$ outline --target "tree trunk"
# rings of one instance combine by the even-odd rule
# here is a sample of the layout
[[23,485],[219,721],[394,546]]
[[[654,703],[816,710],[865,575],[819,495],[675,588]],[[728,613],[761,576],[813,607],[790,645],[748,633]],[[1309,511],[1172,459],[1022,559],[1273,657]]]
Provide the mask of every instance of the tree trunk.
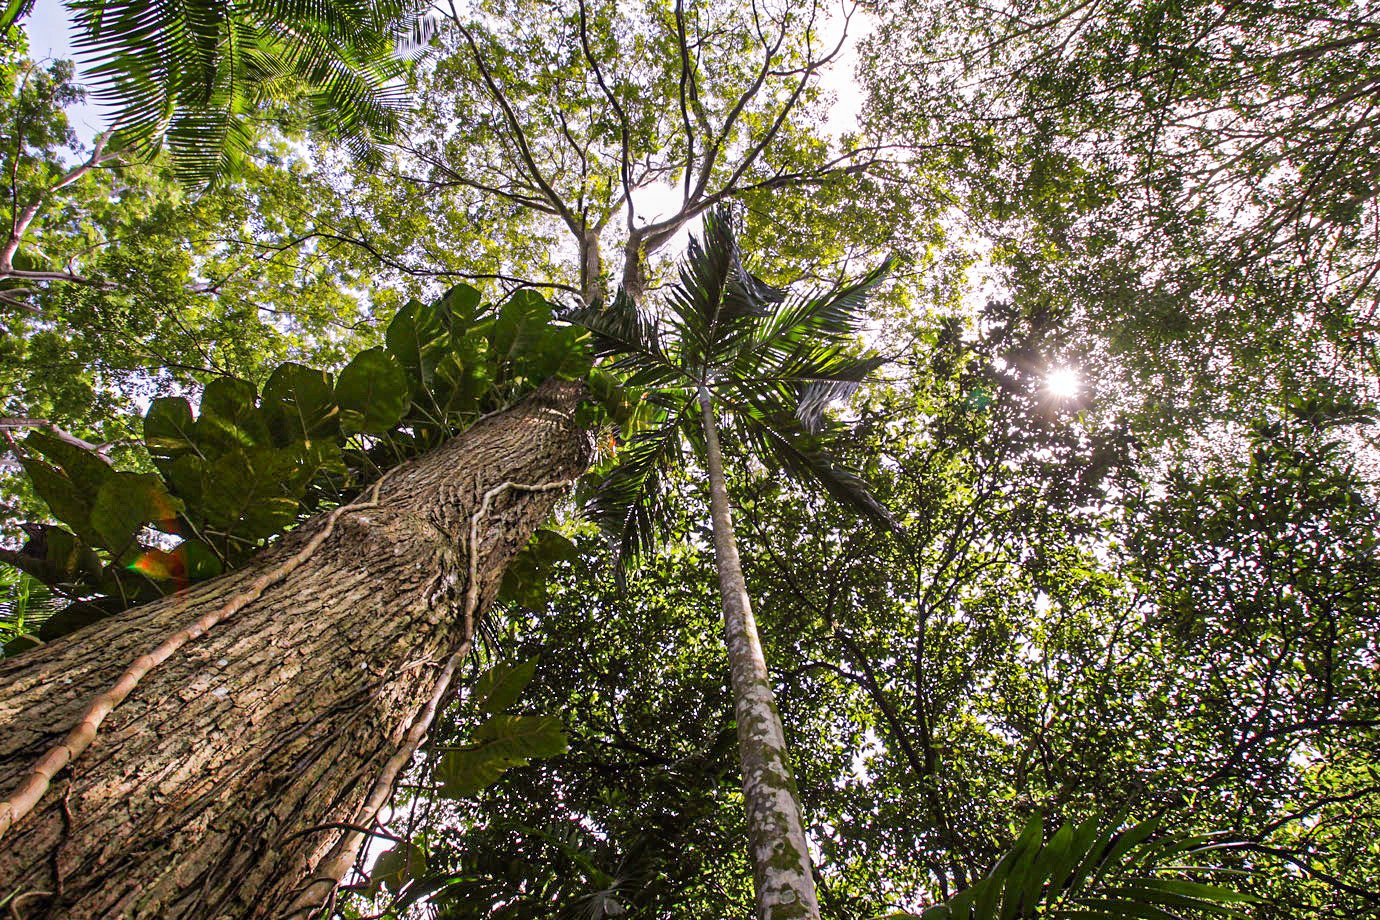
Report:
[[[334,875],[348,865],[362,836],[339,827],[370,823],[397,770],[420,738],[446,682],[442,671],[468,649],[466,603],[476,617],[495,596],[504,569],[564,490],[518,488],[573,480],[588,464],[588,440],[572,420],[580,384],[551,382],[514,409],[488,419],[385,479],[374,508],[342,512],[329,536],[296,568],[150,672],[105,721],[92,745],[57,776],[45,796],[0,842],[0,900],[17,917],[266,918],[306,917],[332,893]],[[0,795],[10,795],[39,758],[64,736],[93,697],[112,685],[135,659],[303,549],[326,525],[319,514],[242,569],[95,625],[0,665]]]
[[784,733],[746,589],[731,519],[715,418],[709,392],[701,388],[700,398],[707,449],[715,556],[718,569],[737,726],[744,793],[759,920],[819,919],[819,912],[810,860]]

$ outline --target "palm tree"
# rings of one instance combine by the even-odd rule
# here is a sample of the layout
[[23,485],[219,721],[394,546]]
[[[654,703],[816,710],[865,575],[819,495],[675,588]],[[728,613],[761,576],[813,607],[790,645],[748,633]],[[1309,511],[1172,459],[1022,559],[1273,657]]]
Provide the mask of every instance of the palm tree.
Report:
[[[306,96],[314,123],[342,140],[352,151],[365,156],[394,129],[404,96],[397,82],[405,69],[396,52],[399,37],[413,32],[418,20],[410,0],[190,0],[180,3],[139,0],[69,0],[81,36],[75,42],[90,64],[95,98],[117,109],[118,145],[133,152],[150,152],[165,140],[182,177],[201,184],[217,177],[255,143],[255,118],[267,104]],[[0,33],[28,13],[31,3],[12,0],[0,15]]]
[[719,431],[722,414],[748,448],[793,475],[818,482],[835,497],[888,527],[893,521],[857,475],[841,466],[823,447],[826,404],[851,392],[881,361],[855,355],[854,342],[867,292],[885,275],[886,264],[855,283],[818,296],[790,297],[745,272],[728,215],[721,211],[706,217],[703,242],[693,241],[661,318],[650,317],[623,294],[609,306],[578,310],[570,317],[593,332],[596,355],[612,359],[610,367],[626,374],[629,387],[645,389],[657,417],[621,449],[621,463],[595,488],[590,505],[596,521],[618,537],[620,558],[631,561],[652,543],[666,505],[661,486],[664,471],[681,462],[686,441],[702,456],[709,474],[712,529],[730,666],[759,920],[819,917],[808,851],[782,726],[744,580],[731,517]]

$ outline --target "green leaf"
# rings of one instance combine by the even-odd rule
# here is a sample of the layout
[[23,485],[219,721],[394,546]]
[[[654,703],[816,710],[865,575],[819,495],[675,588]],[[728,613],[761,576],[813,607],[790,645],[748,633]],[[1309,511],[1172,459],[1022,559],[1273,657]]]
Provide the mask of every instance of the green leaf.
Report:
[[206,457],[218,456],[238,448],[245,449],[268,444],[270,440],[266,419],[256,406],[256,389],[250,382],[231,378],[217,378],[206,386],[202,398],[199,415],[193,432],[196,443]]
[[558,562],[572,563],[579,559],[578,551],[568,538],[558,532],[540,528],[511,562],[505,570],[498,597],[500,601],[515,603],[535,612],[545,607],[548,596],[547,586]]
[[95,495],[88,495],[85,488],[80,488],[61,470],[41,460],[24,455],[21,462],[37,494],[47,505],[52,514],[88,543],[100,543],[99,535],[91,528],[90,514]]
[[335,390],[335,400],[340,408],[340,422],[342,430],[347,433],[384,434],[404,417],[410,402],[407,377],[399,361],[382,348],[372,348],[358,354],[340,374]]
[[522,290],[515,293],[502,307],[490,333],[490,347],[497,363],[504,364],[532,353],[537,349],[545,331],[550,326],[553,306],[536,292],[529,290]]
[[170,460],[186,454],[198,452],[195,437],[195,424],[189,402],[184,397],[162,397],[153,400],[144,418],[143,426],[145,442],[150,454],[157,460]]
[[102,567],[102,561],[89,546],[67,529],[45,524],[41,540],[42,554],[38,553],[32,540],[23,551],[14,555],[6,561],[49,586],[71,585],[80,583],[93,584],[98,580]]
[[101,484],[114,472],[112,467],[101,457],[90,451],[55,437],[42,430],[33,430],[23,442],[26,450],[38,453],[59,469],[75,484],[82,494],[93,500]]
[[446,798],[463,799],[470,798],[494,783],[510,768],[521,766],[526,762],[512,761],[497,755],[485,746],[447,751],[442,757],[437,767],[436,776],[441,783],[440,794]]
[[294,441],[310,441],[323,438],[335,438],[339,433],[339,412],[330,375],[325,372],[299,364],[289,362],[281,365],[271,374],[263,389],[262,408],[266,415],[276,444],[283,446]]
[[553,716],[517,716],[500,714],[492,717],[477,729],[474,735],[475,741],[487,742],[504,751],[506,756],[524,759],[553,757],[565,753],[568,748],[568,742],[559,719]]
[[447,291],[437,303],[437,307],[452,332],[464,332],[470,329],[475,323],[479,314],[482,295],[480,291],[466,283],[459,283]]
[[635,395],[629,388],[625,387],[617,377],[600,367],[594,367],[589,372],[587,379],[588,391],[592,400],[603,408],[614,422],[623,427],[625,438],[631,434],[626,427],[641,403],[640,394]]
[[446,346],[448,328],[439,311],[412,299],[393,318],[385,332],[385,342],[388,351],[404,369],[408,378],[410,391],[415,396],[431,389],[434,364],[427,364],[425,357]]
[[201,499],[198,510],[210,524],[243,541],[255,541],[275,535],[295,521],[299,508],[296,477],[301,446],[297,449],[258,448],[252,451],[236,450],[226,454],[203,469],[201,479]]
[[492,717],[475,732],[472,746],[449,750],[441,757],[436,776],[442,782],[441,795],[453,798],[468,798],[495,782],[506,770],[527,765],[532,758],[556,756],[567,751],[568,743],[558,718],[546,716],[515,716],[497,715]]
[[90,518],[92,528],[100,537],[102,546],[117,559],[121,559],[138,546],[136,536],[143,525],[153,523],[168,531],[175,530],[178,515],[183,509],[183,502],[168,494],[161,478],[155,474],[139,474],[128,472],[117,472],[103,484],[93,505]]
[[370,873],[368,890],[378,892],[382,887],[395,894],[399,893],[410,881],[427,873],[427,860],[425,852],[419,847],[409,842],[401,842],[379,855]]
[[507,709],[515,703],[521,692],[534,677],[538,656],[515,665],[496,664],[475,680],[470,698],[480,711],[489,714],[495,714]]

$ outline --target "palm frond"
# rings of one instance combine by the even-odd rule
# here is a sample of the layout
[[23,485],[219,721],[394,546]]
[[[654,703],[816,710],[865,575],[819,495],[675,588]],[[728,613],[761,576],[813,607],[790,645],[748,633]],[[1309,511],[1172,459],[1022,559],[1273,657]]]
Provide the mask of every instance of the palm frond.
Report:
[[832,367],[815,370],[805,370],[795,375],[780,379],[801,385],[797,399],[796,416],[808,432],[817,433],[822,430],[824,423],[824,411],[831,403],[847,401],[869,375],[886,362],[884,358],[873,356],[858,359]]
[[0,646],[20,636],[34,633],[48,619],[62,610],[66,602],[40,581],[27,573],[7,566],[0,566]]
[[890,272],[893,262],[889,258],[857,281],[829,290],[784,300],[770,313],[759,317],[735,362],[764,366],[783,366],[824,345],[846,345],[863,330],[866,320],[865,307],[871,293]]
[[744,267],[729,211],[721,206],[706,214],[702,238],[691,238],[687,254],[679,266],[678,283],[670,289],[666,299],[682,342],[684,363],[689,367],[702,368],[717,362],[730,347],[747,333],[746,321],[769,314],[785,293],[751,275]]
[[772,458],[781,469],[798,481],[818,484],[838,502],[888,529],[897,529],[899,524],[891,513],[876,497],[863,479],[834,455],[823,438],[806,430],[798,418],[778,409],[770,397],[753,399],[748,390],[740,390],[731,397],[720,396],[723,401],[734,413],[733,426],[741,438],[759,455]]
[[0,38],[7,36],[12,26],[16,23],[29,15],[34,4],[34,0],[7,0],[0,12]]
[[983,878],[945,902],[926,909],[918,920],[1163,920],[1196,917],[1247,920],[1239,906],[1257,901],[1254,896],[1198,879],[1231,871],[1215,867],[1202,857],[1228,846],[1216,835],[1156,835],[1160,825],[1156,818],[1124,828],[1124,814],[1105,821],[1096,816],[1079,824],[1065,823],[1046,842],[1041,817],[1033,817],[1015,844]]
[[306,94],[319,127],[334,134],[357,152],[367,153],[378,139],[395,129],[403,98],[401,90],[388,84],[403,74],[405,65],[394,53],[396,33],[412,30],[416,14],[399,0],[104,0],[73,0],[71,8],[82,33],[75,44],[90,66],[94,98],[117,108],[118,143],[134,152],[147,153],[166,140],[182,177],[200,183],[211,181],[254,143],[254,111],[265,102],[285,99],[299,92]]
[[661,331],[655,321],[621,290],[609,305],[599,303],[566,311],[559,318],[591,332],[590,346],[595,359],[612,359],[606,367],[627,373],[652,372],[651,376],[665,375],[666,380],[650,379],[638,386],[651,386],[684,376],[669,353]]
[[637,434],[619,450],[618,464],[596,485],[584,504],[586,514],[615,542],[620,583],[628,570],[654,545],[669,514],[663,485],[665,474],[682,464],[682,438],[686,428],[686,409],[694,403],[683,399],[680,404],[668,409],[660,423]]
[[775,388],[779,406],[795,406],[795,415],[809,432],[818,433],[824,425],[824,410],[833,402],[848,399],[871,373],[887,361],[879,356],[856,355],[848,348],[827,345],[812,351],[803,350],[782,364],[757,368],[742,366],[727,385],[731,389],[746,387],[750,389]]

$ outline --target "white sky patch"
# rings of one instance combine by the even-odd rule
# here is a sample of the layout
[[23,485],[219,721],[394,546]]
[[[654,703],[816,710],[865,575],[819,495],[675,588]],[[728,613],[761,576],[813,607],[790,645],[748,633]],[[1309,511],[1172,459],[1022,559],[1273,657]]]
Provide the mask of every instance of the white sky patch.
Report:
[[[68,59],[73,61],[78,57],[73,44],[74,28],[70,14],[60,0],[37,0],[30,15],[20,23],[29,36],[29,56],[37,61]],[[90,145],[96,134],[107,129],[113,121],[114,111],[89,101],[66,108],[71,126],[83,144]],[[74,79],[78,84],[84,83],[82,69],[78,65]]]

